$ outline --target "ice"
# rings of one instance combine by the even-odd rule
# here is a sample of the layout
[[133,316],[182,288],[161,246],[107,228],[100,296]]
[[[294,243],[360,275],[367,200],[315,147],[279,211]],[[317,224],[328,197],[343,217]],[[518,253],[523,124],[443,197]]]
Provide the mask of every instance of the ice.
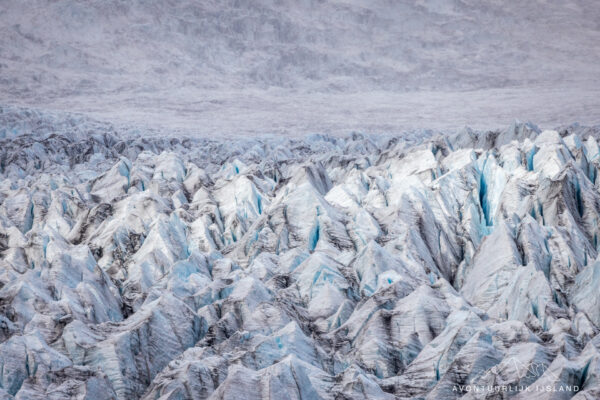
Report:
[[600,324],[599,301],[598,292],[595,288],[600,278],[600,264],[594,262],[577,275],[573,292],[572,300],[579,310],[585,313],[588,318],[597,326]]
[[571,387],[570,395],[593,399],[600,393],[598,287],[600,198],[597,187],[599,129],[579,126],[542,131],[533,125],[516,123],[502,130],[488,132],[466,129],[453,135],[374,136],[359,134],[338,137],[319,134],[298,138],[267,137],[225,142],[219,139],[128,136],[127,142],[104,130],[87,136],[74,132],[8,135],[0,148],[22,155],[3,166],[0,184],[0,298],[1,396],[19,399],[78,398],[232,398],[255,396],[319,398],[450,398],[456,385],[489,384]]

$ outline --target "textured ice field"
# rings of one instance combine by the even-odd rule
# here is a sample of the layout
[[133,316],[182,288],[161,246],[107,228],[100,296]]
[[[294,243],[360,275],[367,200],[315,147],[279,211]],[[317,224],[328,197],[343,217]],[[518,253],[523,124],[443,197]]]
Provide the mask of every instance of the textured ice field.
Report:
[[4,109],[0,118],[0,250],[0,398],[5,399],[315,399],[504,398],[510,394],[525,399],[599,398],[600,394],[600,300],[599,219],[600,128],[573,126],[543,131],[531,124],[517,124],[495,131],[464,130],[442,135],[424,131],[395,135],[367,135],[242,138],[230,140],[144,134],[75,116],[66,119],[25,110]]
[[590,0],[477,1],[473,0],[359,1],[352,0],[88,1],[0,0],[0,400],[119,399],[504,399],[600,399],[600,79],[600,2]]

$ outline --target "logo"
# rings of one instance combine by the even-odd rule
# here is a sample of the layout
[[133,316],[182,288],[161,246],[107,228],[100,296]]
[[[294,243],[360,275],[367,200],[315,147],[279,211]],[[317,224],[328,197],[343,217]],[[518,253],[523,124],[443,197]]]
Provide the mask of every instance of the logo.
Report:
[[[559,382],[559,377],[554,371],[548,370],[548,365],[544,363],[536,362],[525,364],[515,357],[510,357],[501,363],[487,370],[481,377],[482,384],[473,383],[462,385],[453,385],[453,391],[462,393],[471,392],[479,393],[492,392],[565,392],[576,393],[581,389],[576,385],[560,384],[534,384],[540,377],[545,376],[549,382]],[[517,377],[516,381],[527,382],[532,383],[529,386],[517,384],[488,384],[488,382],[498,376],[507,375]]]
[[533,362],[526,364],[522,362],[516,357],[510,357],[504,362],[489,369],[482,375],[482,379],[487,379],[490,375],[497,376],[501,374],[502,370],[511,372],[514,371],[516,376],[518,376],[522,380],[529,378],[538,378],[546,374],[550,380],[555,381],[559,379],[559,378],[554,372],[547,369],[549,366],[543,363]]

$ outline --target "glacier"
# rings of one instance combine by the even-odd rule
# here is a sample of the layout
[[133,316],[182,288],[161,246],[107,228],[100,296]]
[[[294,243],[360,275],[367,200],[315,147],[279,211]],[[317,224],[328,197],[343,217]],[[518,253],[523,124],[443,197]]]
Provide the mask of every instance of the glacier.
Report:
[[233,140],[120,132],[112,125],[81,119],[58,121],[42,114],[5,109],[1,115],[0,178],[0,399],[281,399],[495,399],[499,398],[588,399],[600,398],[600,263],[598,242],[600,211],[600,126],[569,125],[545,131],[533,124],[517,122],[501,130],[479,131],[466,128],[450,135],[426,131],[394,135],[349,134],[345,136],[257,137]]

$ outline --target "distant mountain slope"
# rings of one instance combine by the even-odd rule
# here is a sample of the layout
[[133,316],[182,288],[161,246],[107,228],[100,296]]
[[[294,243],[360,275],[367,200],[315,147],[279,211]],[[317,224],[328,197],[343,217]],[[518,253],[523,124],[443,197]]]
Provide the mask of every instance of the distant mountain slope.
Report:
[[[553,95],[566,91],[569,97],[592,92],[591,99],[580,99],[580,104],[597,110],[598,70],[600,63],[600,5],[592,0],[506,2],[462,0],[374,1],[240,1],[85,1],[0,1],[0,103],[95,112],[144,122],[160,111],[160,121],[193,126],[248,113],[238,123],[257,124],[252,115],[257,112],[261,121],[272,113],[275,125],[309,127],[296,116],[296,108],[305,109],[325,126],[344,126],[345,114],[360,115],[355,128],[370,117],[358,99],[338,100],[349,94],[384,93],[367,96],[368,102],[387,109],[376,118],[379,128],[400,126],[391,116],[410,103],[405,93],[450,93],[508,88],[510,92],[483,96],[497,108],[517,97],[531,97],[531,92],[542,93],[526,105],[545,100],[550,89]],[[469,105],[439,116],[441,121],[475,108]],[[336,103],[327,116],[319,116],[320,104]],[[449,96],[435,108],[456,104],[457,96]],[[580,119],[590,118],[584,107],[579,107]],[[434,94],[418,104],[437,103]],[[409,121],[423,115],[412,111]],[[546,113],[551,117],[559,110],[549,109]],[[476,123],[477,115],[465,122]]]

